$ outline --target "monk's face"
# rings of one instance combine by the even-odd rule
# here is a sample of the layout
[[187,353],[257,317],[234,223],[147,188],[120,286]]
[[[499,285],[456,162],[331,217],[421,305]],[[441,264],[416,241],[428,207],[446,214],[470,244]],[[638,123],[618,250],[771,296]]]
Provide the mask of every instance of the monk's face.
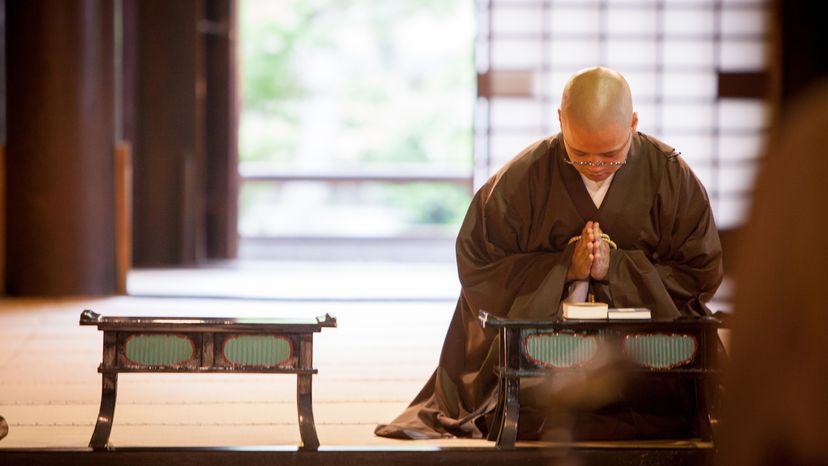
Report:
[[580,126],[562,119],[561,123],[564,145],[569,159],[576,170],[587,178],[593,181],[603,181],[620,169],[625,161],[631,145],[636,122],[635,118],[632,126],[622,125],[613,125],[593,130],[587,130]]

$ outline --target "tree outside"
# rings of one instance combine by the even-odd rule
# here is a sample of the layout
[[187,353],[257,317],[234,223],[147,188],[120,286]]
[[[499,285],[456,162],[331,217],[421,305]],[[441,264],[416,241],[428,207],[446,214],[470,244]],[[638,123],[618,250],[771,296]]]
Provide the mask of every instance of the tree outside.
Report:
[[[246,0],[241,3],[241,75],[243,102],[240,132],[241,173],[274,172],[284,175],[360,176],[390,174],[448,174],[472,177],[472,121],[474,98],[474,4],[468,0]],[[240,202],[240,233],[245,236],[356,236],[454,235],[471,197],[470,186],[432,181],[414,183],[289,181],[244,182]]]

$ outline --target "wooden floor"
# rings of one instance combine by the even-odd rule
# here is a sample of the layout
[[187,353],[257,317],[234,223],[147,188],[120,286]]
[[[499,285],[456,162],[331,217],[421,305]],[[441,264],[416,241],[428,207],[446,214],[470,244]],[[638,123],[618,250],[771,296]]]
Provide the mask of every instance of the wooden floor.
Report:
[[[560,459],[561,445],[521,444],[523,454],[497,451],[491,442],[480,440],[399,441],[373,436],[375,424],[389,421],[404,409],[433,371],[455,303],[454,293],[437,272],[430,281],[423,270],[421,279],[422,295],[392,289],[383,294],[330,294],[321,299],[304,299],[296,288],[286,287],[284,297],[274,290],[267,299],[237,298],[207,299],[160,297],[101,297],[57,299],[0,299],[0,414],[9,422],[9,435],[0,441],[0,464],[62,463],[85,464],[137,464],[166,461],[180,452],[167,447],[187,447],[187,458],[205,457],[202,462],[216,464],[273,464],[275,454],[283,464],[422,464],[424,455],[440,452],[440,464],[465,464],[473,457],[478,464],[513,462],[517,457],[527,464],[549,464],[549,455]],[[295,403],[295,377],[287,375],[203,374],[121,374],[111,442],[118,450],[98,456],[86,449],[97,415],[100,393],[101,331],[77,325],[81,311],[88,308],[105,315],[210,316],[312,316],[335,313],[340,326],[315,335],[314,412],[322,449],[315,457],[295,450],[299,442]],[[660,450],[669,457],[678,451],[699,446],[703,449],[674,459],[673,464],[702,464],[710,458],[709,446],[690,443],[613,444],[578,444],[590,454],[582,464],[605,464],[608,457],[635,461]],[[164,288],[175,284],[175,274],[160,277]],[[196,291],[193,277],[178,276]],[[359,277],[343,278],[358,287]],[[201,450],[205,447],[229,447],[223,450]]]

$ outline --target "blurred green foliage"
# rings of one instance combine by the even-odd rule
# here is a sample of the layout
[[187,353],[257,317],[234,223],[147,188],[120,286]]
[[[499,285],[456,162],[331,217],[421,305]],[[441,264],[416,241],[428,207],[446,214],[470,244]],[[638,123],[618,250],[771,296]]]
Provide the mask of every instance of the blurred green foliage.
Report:
[[[283,170],[314,170],[320,172],[375,170],[446,170],[471,173],[472,161],[472,115],[474,99],[473,28],[473,3],[469,0],[246,0],[241,3],[241,75],[243,102],[240,133],[240,160],[262,162]],[[457,224],[471,197],[467,188],[429,183],[403,185],[377,185],[363,191],[359,202],[400,208],[407,222],[429,224]],[[262,194],[241,198],[242,216],[248,203],[260,198]]]

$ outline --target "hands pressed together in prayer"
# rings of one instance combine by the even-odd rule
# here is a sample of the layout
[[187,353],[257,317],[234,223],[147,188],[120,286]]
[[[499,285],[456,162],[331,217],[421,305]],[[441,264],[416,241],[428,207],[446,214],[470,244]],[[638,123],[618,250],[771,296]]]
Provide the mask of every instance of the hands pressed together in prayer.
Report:
[[572,256],[566,279],[567,281],[584,280],[591,278],[597,280],[604,280],[608,272],[610,256],[610,248],[606,241],[601,238],[602,233],[597,222],[588,221],[584,227],[580,238],[575,245],[575,250]]

